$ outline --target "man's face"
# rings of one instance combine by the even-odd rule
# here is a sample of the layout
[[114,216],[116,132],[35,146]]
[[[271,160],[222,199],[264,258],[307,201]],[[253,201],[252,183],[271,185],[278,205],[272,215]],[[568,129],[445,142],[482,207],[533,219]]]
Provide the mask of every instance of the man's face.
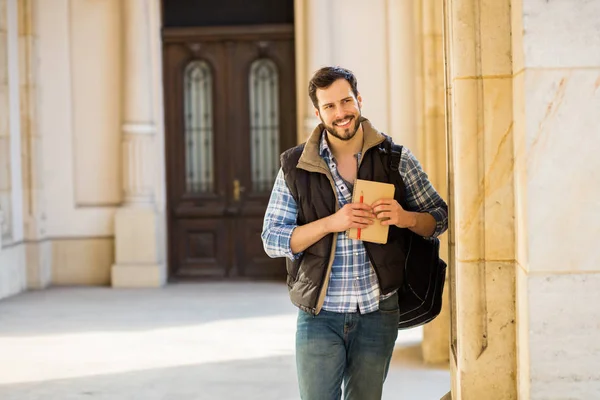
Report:
[[317,89],[316,94],[318,102],[319,108],[315,110],[316,114],[320,119],[328,132],[335,137],[345,141],[352,139],[355,135],[360,125],[359,120],[361,113],[362,98],[359,94],[356,98],[352,91],[350,84],[344,79],[339,79],[327,88],[323,89]]

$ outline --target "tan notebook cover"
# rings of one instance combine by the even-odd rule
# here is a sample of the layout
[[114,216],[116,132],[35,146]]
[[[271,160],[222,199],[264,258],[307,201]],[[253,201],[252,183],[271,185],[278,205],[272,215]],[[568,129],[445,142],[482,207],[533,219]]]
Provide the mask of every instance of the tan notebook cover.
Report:
[[[395,188],[393,184],[357,179],[354,185],[352,203],[359,203],[362,195],[362,202],[368,204],[372,204],[378,200],[386,198],[394,198]],[[348,232],[348,236],[353,239],[359,239],[364,241],[383,244],[387,243],[389,226],[387,225],[381,225],[380,219],[375,219],[373,224],[366,228],[360,229],[360,237],[358,237],[358,229],[352,227]]]

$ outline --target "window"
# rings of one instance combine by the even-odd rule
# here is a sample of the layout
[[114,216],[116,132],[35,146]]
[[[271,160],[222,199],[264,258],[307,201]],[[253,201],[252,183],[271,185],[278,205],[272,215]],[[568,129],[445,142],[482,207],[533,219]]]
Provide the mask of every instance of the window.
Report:
[[186,188],[189,193],[212,193],[214,189],[213,144],[213,116],[212,73],[207,61],[193,61],[186,66],[184,81],[185,110]]
[[249,78],[250,98],[250,111],[252,178],[253,192],[263,192],[271,189],[279,167],[279,93],[278,70],[274,62],[268,59],[258,59],[251,65]]

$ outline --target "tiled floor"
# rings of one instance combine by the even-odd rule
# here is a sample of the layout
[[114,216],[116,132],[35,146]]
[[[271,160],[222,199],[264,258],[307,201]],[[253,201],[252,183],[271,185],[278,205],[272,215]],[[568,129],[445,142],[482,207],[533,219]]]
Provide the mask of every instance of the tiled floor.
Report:
[[[157,289],[61,288],[26,293],[0,301],[0,400],[140,399],[144,400],[167,399],[231,399],[290,400],[299,398],[296,383],[294,355],[294,337],[296,310],[289,301],[285,285],[273,283],[205,283],[201,284],[176,284]],[[383,399],[438,400],[450,389],[448,368],[424,366],[421,360],[419,344],[423,332],[418,329],[400,333]]]

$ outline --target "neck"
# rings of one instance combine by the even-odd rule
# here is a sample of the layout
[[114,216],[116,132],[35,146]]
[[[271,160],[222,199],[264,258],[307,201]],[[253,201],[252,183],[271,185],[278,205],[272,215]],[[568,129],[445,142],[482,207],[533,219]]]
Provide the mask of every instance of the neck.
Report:
[[334,136],[327,132],[327,140],[330,147],[333,155],[338,159],[347,156],[352,156],[358,153],[362,150],[364,136],[363,129],[361,124],[358,129],[356,133],[352,139],[345,141],[338,138]]

